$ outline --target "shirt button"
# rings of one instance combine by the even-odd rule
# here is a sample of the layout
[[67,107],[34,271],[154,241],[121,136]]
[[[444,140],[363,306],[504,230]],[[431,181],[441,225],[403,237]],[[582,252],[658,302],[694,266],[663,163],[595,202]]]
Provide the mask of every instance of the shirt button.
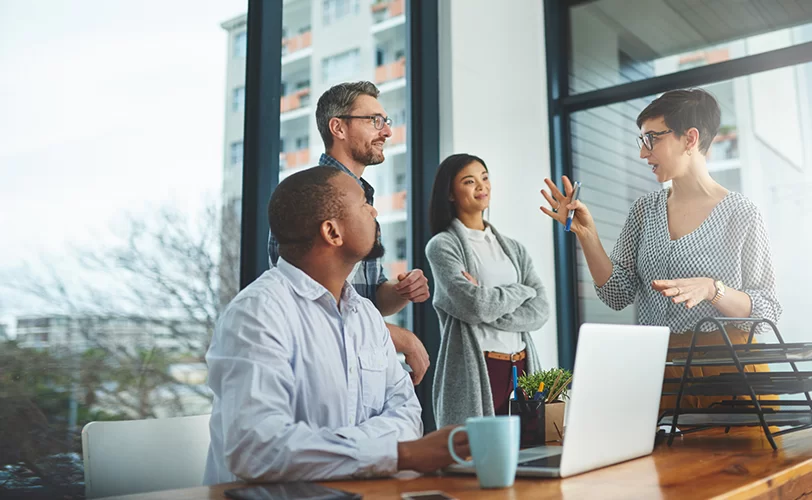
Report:
[[349,371],[350,374],[353,374],[354,372],[354,366],[350,366]]

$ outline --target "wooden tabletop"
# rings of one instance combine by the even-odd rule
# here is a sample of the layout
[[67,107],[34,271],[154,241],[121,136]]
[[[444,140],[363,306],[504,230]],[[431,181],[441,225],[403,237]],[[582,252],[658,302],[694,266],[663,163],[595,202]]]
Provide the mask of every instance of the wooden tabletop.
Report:
[[[323,483],[331,487],[362,494],[375,499],[400,499],[401,493],[431,490],[440,490],[458,499],[535,499],[632,498],[651,499],[722,498],[735,499],[766,498],[773,499],[796,498],[812,493],[812,430],[801,431],[776,438],[779,450],[774,452],[761,432],[750,429],[732,430],[727,436],[719,429],[692,434],[676,439],[672,448],[660,443],[650,456],[561,480],[517,478],[512,488],[496,490],[481,490],[474,476],[423,476],[413,473],[401,473],[395,478],[358,481],[346,481]],[[225,499],[223,492],[227,489],[245,486],[242,482],[117,497],[122,500],[178,499],[182,500]]]

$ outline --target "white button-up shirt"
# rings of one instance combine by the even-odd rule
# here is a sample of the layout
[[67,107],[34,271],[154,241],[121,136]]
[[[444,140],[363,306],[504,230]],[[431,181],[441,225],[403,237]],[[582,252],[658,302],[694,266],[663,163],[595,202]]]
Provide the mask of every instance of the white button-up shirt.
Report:
[[397,442],[422,437],[421,409],[409,376],[399,362],[383,319],[370,301],[359,296],[350,284],[344,286],[339,308],[329,291],[299,269],[280,259],[277,267],[266,272],[237,295],[220,317],[206,358],[209,370],[209,384],[215,394],[210,425],[211,441],[203,484],[213,484],[238,480],[267,481],[320,480],[391,475],[397,471]]

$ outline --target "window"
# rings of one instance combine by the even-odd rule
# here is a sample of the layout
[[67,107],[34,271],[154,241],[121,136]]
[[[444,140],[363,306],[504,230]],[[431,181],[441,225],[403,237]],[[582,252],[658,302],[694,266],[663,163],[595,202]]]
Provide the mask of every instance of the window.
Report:
[[241,86],[233,89],[232,104],[232,111],[237,112],[244,112],[245,92],[245,86]]
[[230,146],[230,161],[231,165],[239,165],[243,163],[243,141],[233,142]]
[[247,53],[247,31],[243,31],[234,35],[234,49],[233,54],[234,58],[245,58]]
[[[704,66],[705,71],[691,75],[705,79],[709,83],[695,85],[712,93],[721,107],[721,125],[706,160],[710,176],[731,191],[740,192],[753,201],[763,215],[769,234],[778,296],[784,311],[777,326],[787,342],[810,341],[804,321],[804,286],[812,277],[808,266],[799,265],[812,250],[812,237],[797,234],[798,227],[812,227],[812,208],[804,194],[812,188],[812,156],[804,138],[812,136],[812,59],[806,51],[808,62],[715,82],[714,64],[760,54],[770,55],[773,61],[798,59],[797,55],[783,58],[767,53],[812,42],[812,11],[776,9],[774,19],[748,1],[742,1],[734,23],[718,11],[731,8],[718,2],[694,2],[690,11],[674,12],[670,3],[654,2],[646,7],[651,11],[644,28],[618,1],[599,0],[570,7],[572,53],[562,55],[557,69],[569,75],[569,95],[597,90],[594,103],[613,102],[602,106],[580,101],[574,113],[561,101],[560,114],[569,121],[570,132],[551,145],[554,149],[572,152],[561,164],[562,170],[585,185],[580,197],[590,208],[606,251],[611,252],[633,202],[644,194],[667,187],[656,182],[643,160],[634,139],[639,133],[634,119],[657,95],[639,95],[651,83],[653,93],[673,73]],[[612,311],[597,298],[581,248],[575,252],[575,277],[569,275],[566,255],[558,270],[578,294],[578,322],[636,323],[638,319],[634,304],[621,311]],[[628,92],[640,92],[636,98],[613,103],[614,87],[632,81],[640,82]],[[701,36],[685,37],[684,23]],[[574,332],[578,325],[564,325]],[[561,330],[562,339],[572,335]],[[561,359],[562,366],[573,360]]]
[[[322,151],[322,140],[315,125],[315,105],[323,92],[339,82],[365,80],[379,83],[387,81],[381,78],[373,62],[373,50],[379,47],[386,48],[389,57],[406,46],[406,32],[405,23],[396,24],[384,30],[374,29],[376,23],[374,16],[360,15],[361,3],[357,0],[323,0],[317,3],[306,0],[289,0],[284,3],[283,21],[293,34],[299,26],[312,27],[313,41],[323,37],[336,37],[329,32],[341,29],[341,40],[324,39],[312,45],[312,53],[300,58],[282,57],[282,81],[286,82],[283,93],[291,97],[283,100],[280,136],[285,138],[285,147],[280,157],[280,180],[302,168],[316,164]],[[406,185],[411,174],[405,138],[407,133],[406,115],[409,87],[404,73],[397,76],[404,84],[383,88],[378,100],[388,114],[399,125],[386,145],[384,162],[365,171],[364,179],[376,189],[375,204],[382,207],[379,218],[383,243],[387,250],[382,264],[390,279],[393,272],[401,272],[407,268],[407,250],[410,243],[407,221],[409,216],[406,209]],[[404,312],[386,320],[408,327],[412,317],[410,305]],[[366,1],[363,7],[373,12],[381,6]],[[309,106],[308,113],[299,112]],[[337,20],[345,23],[333,25]]]
[[[793,8],[779,3],[765,11],[757,1],[721,2],[709,0],[691,2],[689,9],[680,3],[660,1],[644,5],[637,2],[623,2],[615,0],[597,0],[580,4],[570,9],[570,25],[571,65],[569,69],[571,93],[580,93],[649,78],[652,74],[663,75],[698,66],[704,66],[727,60],[795,45],[803,42],[796,27],[812,22],[812,8],[796,8],[805,2],[791,2]],[[739,49],[749,37],[749,50]],[[772,39],[768,44],[758,38],[762,36]],[[774,34],[783,31],[783,35],[775,38]]]
[[349,79],[360,72],[360,53],[359,49],[355,49],[322,59],[322,80],[326,83],[333,83]]
[[322,4],[323,14],[323,21],[324,25],[328,25],[345,17],[351,14],[358,14],[360,11],[360,0],[323,0]]
[[[15,78],[4,78],[0,95],[0,158],[12,158],[18,169],[0,168],[0,224],[5,244],[0,246],[0,323],[7,326],[0,338],[0,429],[14,429],[0,438],[0,498],[84,498],[81,428],[92,421],[179,417],[210,413],[213,396],[206,384],[205,352],[219,312],[238,290],[240,249],[242,168],[232,168],[232,160],[242,163],[242,114],[230,112],[236,101],[242,107],[245,76],[245,58],[246,0],[219,0],[201,7],[198,0],[177,0],[159,3],[132,0],[76,2],[69,9],[54,5],[43,8],[25,0],[3,1],[0,25],[5,43],[37,51],[35,67],[8,51],[0,51],[0,67]],[[62,74],[67,60],[74,67],[67,79],[52,78]]]

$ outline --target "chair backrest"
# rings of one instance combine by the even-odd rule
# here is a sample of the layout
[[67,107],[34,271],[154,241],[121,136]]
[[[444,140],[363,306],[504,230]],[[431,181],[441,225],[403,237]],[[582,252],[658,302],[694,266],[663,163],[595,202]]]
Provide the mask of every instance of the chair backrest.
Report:
[[86,498],[94,498],[198,486],[202,484],[210,439],[209,424],[210,415],[186,417],[123,421],[102,421],[89,423],[82,429],[82,439]]

